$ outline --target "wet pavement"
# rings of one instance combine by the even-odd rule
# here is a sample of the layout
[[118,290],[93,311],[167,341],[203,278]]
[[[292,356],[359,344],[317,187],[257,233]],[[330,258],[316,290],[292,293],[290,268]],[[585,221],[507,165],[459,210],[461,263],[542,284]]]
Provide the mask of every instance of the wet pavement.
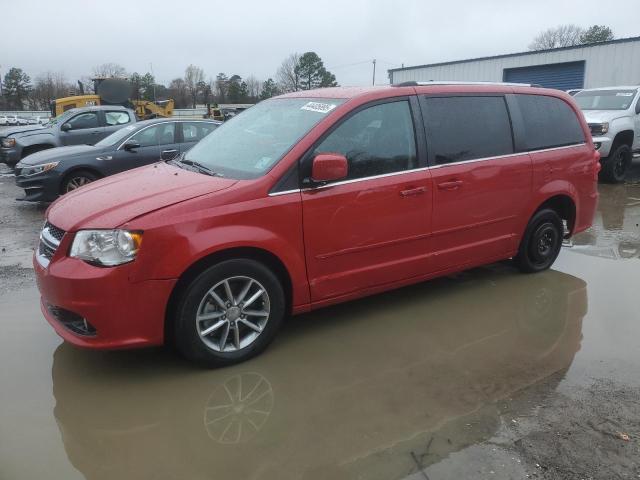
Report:
[[631,180],[623,186],[600,186],[601,198],[594,226],[564,248],[553,270],[538,275],[522,275],[505,262],[292,318],[265,354],[243,364],[219,370],[197,370],[166,348],[114,353],[85,351],[62,343],[41,316],[29,261],[45,207],[12,201],[19,194],[10,177],[0,178],[0,366],[0,479],[345,479],[576,478],[640,478],[640,318],[638,296],[640,275],[640,169],[636,164]]

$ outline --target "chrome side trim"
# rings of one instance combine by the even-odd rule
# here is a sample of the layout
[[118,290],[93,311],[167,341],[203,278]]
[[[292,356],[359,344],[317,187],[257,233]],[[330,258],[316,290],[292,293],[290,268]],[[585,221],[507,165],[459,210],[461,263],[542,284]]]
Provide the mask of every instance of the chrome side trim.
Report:
[[270,193],[269,192],[268,196],[276,196],[289,194],[294,193],[300,193],[301,191],[301,189],[293,189],[291,190],[282,191]]
[[328,184],[315,187],[309,187],[301,189],[302,192],[308,191],[312,190],[315,191],[326,188],[359,182],[363,181],[372,180],[417,172],[424,171],[428,170],[431,167],[423,167],[415,169],[398,171],[385,174],[378,175],[354,179],[346,180]]
[[462,161],[447,163],[436,165],[429,167],[429,169],[436,169],[444,167],[474,163],[484,161],[523,156],[529,154],[529,152],[518,152],[516,153],[508,154],[504,155],[489,157],[484,157],[476,159],[473,159]]

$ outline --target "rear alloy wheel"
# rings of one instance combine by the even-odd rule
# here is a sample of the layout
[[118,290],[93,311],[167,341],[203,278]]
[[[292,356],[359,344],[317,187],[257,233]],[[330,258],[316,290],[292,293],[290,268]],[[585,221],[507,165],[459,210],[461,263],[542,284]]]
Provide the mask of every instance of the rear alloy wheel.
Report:
[[67,177],[65,179],[61,189],[63,194],[68,193],[92,182],[98,179],[96,175],[90,172],[86,171],[79,171],[71,174]]
[[270,270],[260,263],[250,259],[236,259],[222,262],[204,271],[186,289],[175,319],[175,336],[179,350],[189,359],[208,366],[220,366],[241,362],[261,352],[272,340],[283,320],[285,309],[285,301],[283,289],[278,279]]
[[624,182],[625,177],[632,160],[632,153],[630,147],[627,145],[620,145],[614,150],[613,150],[607,158],[602,161],[602,169],[600,175],[601,180],[608,183],[620,183]]
[[514,260],[519,269],[525,272],[530,273],[542,271],[550,268],[559,254],[562,244],[564,227],[562,221],[556,212],[550,209],[544,209],[539,211],[533,216],[528,225],[520,245],[518,253]]

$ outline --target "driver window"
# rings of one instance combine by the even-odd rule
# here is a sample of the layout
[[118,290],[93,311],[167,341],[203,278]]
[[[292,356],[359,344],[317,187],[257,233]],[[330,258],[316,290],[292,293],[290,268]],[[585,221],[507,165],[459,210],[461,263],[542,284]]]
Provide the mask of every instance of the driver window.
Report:
[[174,122],[169,123],[163,123],[145,129],[134,135],[131,139],[139,143],[141,147],[169,144],[175,143]]
[[91,128],[96,128],[99,126],[98,121],[98,115],[94,112],[86,112],[78,115],[69,120],[66,124],[70,125],[72,130],[84,129]]
[[409,103],[403,100],[368,107],[348,118],[325,139],[314,151],[314,156],[320,153],[339,153],[344,155],[348,162],[348,179],[356,179],[418,168],[413,123]]

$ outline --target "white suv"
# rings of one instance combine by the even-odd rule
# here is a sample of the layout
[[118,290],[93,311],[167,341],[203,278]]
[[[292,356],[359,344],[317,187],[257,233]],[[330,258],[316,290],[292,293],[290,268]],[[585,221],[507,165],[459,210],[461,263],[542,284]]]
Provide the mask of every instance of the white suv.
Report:
[[606,87],[579,91],[574,97],[584,114],[592,134],[594,144],[600,153],[602,168],[600,176],[603,181],[611,183],[619,183],[623,181],[627,170],[632,160],[633,152],[640,151],[640,86],[620,86],[618,87]]

